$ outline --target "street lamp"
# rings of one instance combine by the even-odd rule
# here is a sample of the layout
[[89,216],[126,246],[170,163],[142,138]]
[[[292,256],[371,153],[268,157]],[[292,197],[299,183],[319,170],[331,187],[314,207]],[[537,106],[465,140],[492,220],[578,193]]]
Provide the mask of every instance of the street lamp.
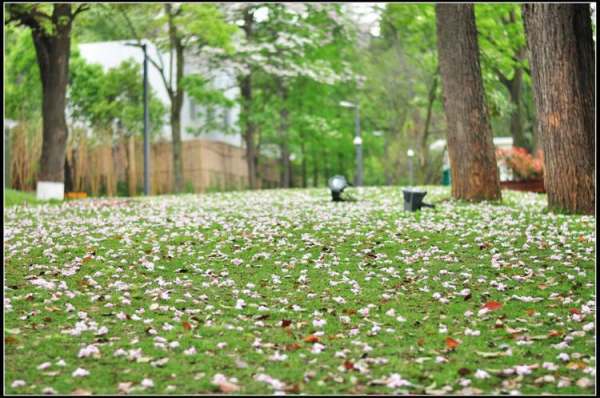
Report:
[[341,194],[348,184],[344,176],[339,175],[335,175],[329,179],[328,183],[332,196],[332,201],[343,201]]
[[356,157],[356,161],[355,186],[362,186],[363,182],[363,170],[362,147],[362,142],[360,128],[360,121],[359,104],[346,101],[342,101],[338,104],[343,107],[355,109],[355,137],[352,143],[355,145]]
[[149,169],[150,167],[150,144],[148,127],[149,127],[148,91],[148,69],[147,44],[125,43],[126,46],[141,47],[144,55],[143,68],[143,93],[144,115],[144,195],[148,196],[150,189]]
[[409,162],[409,176],[410,186],[414,185],[413,184],[413,162],[414,152],[412,149],[408,149],[407,154]]

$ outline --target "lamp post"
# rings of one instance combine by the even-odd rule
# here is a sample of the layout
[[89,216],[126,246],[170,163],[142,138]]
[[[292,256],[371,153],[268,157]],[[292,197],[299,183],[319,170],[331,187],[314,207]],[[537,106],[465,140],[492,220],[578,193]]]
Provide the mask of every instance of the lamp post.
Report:
[[359,107],[358,103],[354,103],[346,101],[342,101],[338,104],[343,107],[351,108],[355,108],[355,137],[352,143],[355,145],[356,161],[355,186],[362,186],[363,182],[363,170],[362,147],[362,142],[360,128],[360,118]]
[[410,186],[414,185],[413,184],[413,160],[414,152],[412,149],[408,149],[407,154],[409,162],[409,178]]
[[150,143],[148,127],[149,127],[148,91],[148,69],[147,44],[125,43],[125,45],[130,46],[141,47],[144,55],[143,66],[143,94],[144,118],[143,122],[144,134],[144,146],[143,144],[144,152],[144,195],[148,196],[150,191],[150,181],[149,177],[150,159]]

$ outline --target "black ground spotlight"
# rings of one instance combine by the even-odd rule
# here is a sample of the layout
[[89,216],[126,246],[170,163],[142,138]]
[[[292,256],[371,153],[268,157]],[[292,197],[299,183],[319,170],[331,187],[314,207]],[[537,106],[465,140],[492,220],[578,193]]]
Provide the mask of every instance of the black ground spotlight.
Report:
[[348,183],[344,176],[339,175],[335,175],[329,179],[328,184],[331,191],[332,197],[332,201],[343,201],[341,194],[348,185]]
[[428,192],[415,189],[403,189],[404,203],[404,211],[415,211],[421,209],[421,207],[427,207],[434,208],[435,206],[431,204],[423,203],[423,199]]

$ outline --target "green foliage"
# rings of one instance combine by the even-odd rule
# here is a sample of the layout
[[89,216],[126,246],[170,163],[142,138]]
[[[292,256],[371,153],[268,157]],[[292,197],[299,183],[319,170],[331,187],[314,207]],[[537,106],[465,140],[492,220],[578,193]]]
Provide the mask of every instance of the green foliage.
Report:
[[[97,64],[88,64],[80,57],[76,57],[72,62],[70,100],[73,110],[73,117],[79,120],[84,121],[101,130],[112,129],[114,122],[119,122],[127,134],[141,134],[143,130],[143,83],[139,64],[131,60],[126,61],[117,67],[104,72],[101,66]],[[166,109],[150,87],[149,99],[150,127],[151,134],[157,134],[163,126]]]
[[18,27],[9,26],[5,30],[6,39],[4,76],[5,118],[19,120],[28,120],[39,116],[41,112],[42,90],[38,65],[30,30]]

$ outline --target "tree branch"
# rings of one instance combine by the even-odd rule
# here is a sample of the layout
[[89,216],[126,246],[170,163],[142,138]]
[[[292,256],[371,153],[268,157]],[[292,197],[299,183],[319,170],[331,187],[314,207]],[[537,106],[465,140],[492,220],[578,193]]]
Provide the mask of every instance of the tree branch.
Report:
[[[167,80],[165,75],[164,68],[162,67],[154,60],[147,54],[147,58],[154,67],[158,70],[164,85],[166,89],[171,100],[173,99],[173,91]],[[122,9],[120,9],[122,15],[126,21],[128,26],[132,33],[136,41],[139,48],[143,48],[143,44],[134,26],[126,12]],[[159,51],[159,56],[162,62],[162,59]]]
[[71,20],[73,20],[78,14],[82,12],[90,9],[90,5],[85,3],[83,3],[72,13]]

